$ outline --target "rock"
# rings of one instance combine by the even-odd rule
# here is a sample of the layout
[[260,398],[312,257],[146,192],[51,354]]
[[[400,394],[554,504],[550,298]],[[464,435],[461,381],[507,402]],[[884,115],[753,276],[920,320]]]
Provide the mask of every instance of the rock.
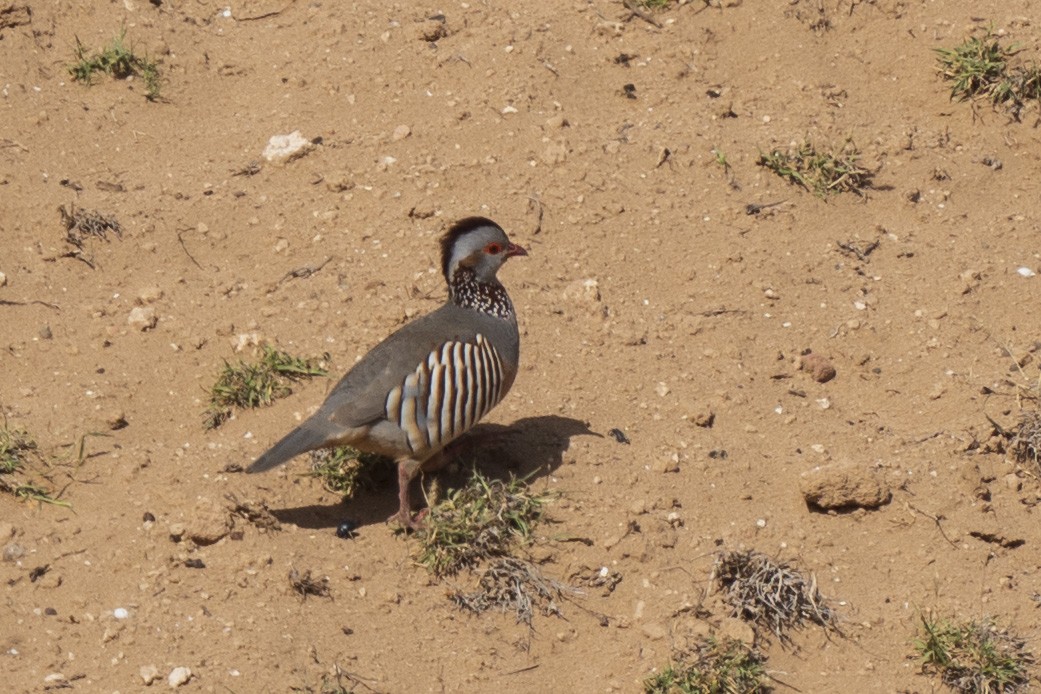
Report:
[[8,281],[7,278],[6,274],[2,272],[0,272],[0,287],[2,287],[6,286]]
[[718,635],[723,641],[730,640],[738,641],[748,646],[753,646],[755,643],[755,633],[751,625],[737,618],[729,617],[721,619],[718,629]]
[[131,311],[128,317],[128,324],[132,327],[140,331],[147,331],[153,329],[157,325],[158,319],[155,309],[151,307],[134,307]]
[[659,622],[652,622],[643,625],[641,629],[643,633],[649,640],[654,641],[664,639],[667,635],[667,629]]
[[673,454],[673,456],[660,458],[653,462],[651,466],[652,471],[660,473],[672,473],[679,472],[680,467],[677,455]]
[[411,36],[413,40],[420,40],[433,43],[448,35],[448,29],[444,16],[437,16],[416,23],[412,25]]
[[153,285],[142,289],[138,293],[137,300],[139,304],[150,304],[159,300],[164,296],[164,292],[162,288]]
[[269,162],[285,164],[305,156],[315,148],[315,144],[310,140],[304,138],[300,131],[296,130],[289,134],[272,136],[264,150],[262,156]]
[[170,688],[175,688],[187,683],[192,678],[192,671],[187,667],[181,666],[173,669],[169,674],[167,680]]
[[151,665],[146,665],[141,667],[139,671],[140,676],[147,687],[157,680],[160,676],[158,668],[153,664]]
[[693,423],[697,426],[704,428],[710,428],[713,426],[715,418],[715,413],[711,410],[704,410],[696,413],[692,418]]
[[10,542],[3,546],[2,555],[3,561],[8,562],[16,562],[26,555],[26,550],[19,544],[15,542]]
[[256,332],[242,333],[234,336],[231,340],[231,345],[236,354],[245,350],[245,349],[259,346],[261,342],[261,336]]
[[45,340],[49,340],[53,338],[53,334],[51,329],[49,325],[45,324],[40,329],[38,332],[40,339]]
[[193,542],[199,545],[207,545],[215,543],[227,535],[232,527],[232,522],[225,508],[206,497],[198,500],[191,516],[187,521],[185,533]]
[[592,278],[574,280],[567,285],[563,291],[563,298],[571,302],[589,305],[599,303],[601,299],[597,280]]
[[392,141],[400,141],[410,136],[412,132],[410,126],[402,124],[397,126],[394,130],[391,137]]
[[809,372],[813,379],[819,383],[824,383],[833,379],[836,375],[836,371],[833,365],[825,358],[812,352],[799,357],[796,362],[796,366],[800,370]]
[[181,523],[174,523],[169,526],[169,532],[171,540],[175,542],[180,542],[186,533],[185,525]]
[[888,503],[891,498],[891,491],[880,473],[866,466],[847,462],[843,462],[816,467],[802,475],[801,488],[803,496],[808,506],[820,510],[846,510],[854,508],[874,509]]
[[128,426],[128,422],[125,414],[121,409],[116,411],[112,411],[106,418],[106,425],[110,430],[114,431],[122,429]]

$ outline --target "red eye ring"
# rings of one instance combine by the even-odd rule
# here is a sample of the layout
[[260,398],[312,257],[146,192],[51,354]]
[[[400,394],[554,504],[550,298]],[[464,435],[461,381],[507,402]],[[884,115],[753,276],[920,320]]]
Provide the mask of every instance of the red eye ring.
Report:
[[502,247],[499,243],[493,242],[487,245],[484,250],[486,254],[493,255],[499,255],[502,251]]

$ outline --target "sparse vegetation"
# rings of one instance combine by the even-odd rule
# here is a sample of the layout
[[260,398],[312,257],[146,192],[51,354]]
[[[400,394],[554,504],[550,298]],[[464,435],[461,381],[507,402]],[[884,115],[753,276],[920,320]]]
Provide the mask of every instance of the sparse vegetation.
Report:
[[420,544],[418,561],[438,576],[452,575],[464,568],[472,567],[482,560],[507,555],[514,543],[530,541],[535,524],[541,519],[548,496],[530,493],[525,479],[511,478],[508,482],[486,478],[475,470],[466,484],[461,488],[450,491],[442,501],[431,508],[422,528],[414,535]]
[[324,488],[330,492],[343,494],[345,498],[352,497],[358,488],[369,480],[372,468],[377,465],[391,465],[393,461],[376,454],[361,452],[348,445],[329,449],[319,449],[311,452],[311,470],[306,475],[321,480]]
[[63,206],[59,206],[59,210],[66,233],[66,242],[78,248],[82,248],[84,241],[90,237],[107,241],[109,232],[113,233],[118,237],[122,237],[122,227],[114,216],[103,214],[95,210],[76,209],[75,205],[70,205],[68,210]]
[[529,562],[512,557],[501,557],[492,562],[484,571],[479,581],[478,591],[472,593],[454,592],[449,596],[460,608],[478,614],[493,609],[505,612],[514,612],[517,620],[531,626],[535,610],[539,610],[545,616],[553,615],[562,616],[556,600],[576,589],[544,576],[537,566]]
[[723,552],[717,556],[713,569],[713,582],[724,591],[724,599],[731,607],[731,616],[740,618],[767,629],[783,643],[790,643],[790,631],[808,622],[835,629],[836,615],[818,592],[814,578],[807,578],[784,562],[778,562],[759,552],[749,550],[741,552]]
[[1023,412],[1011,438],[1011,451],[1016,460],[1021,463],[1029,462],[1036,466],[1041,464],[1041,412],[1034,410],[1028,410]]
[[675,662],[644,682],[644,694],[757,694],[769,691],[765,667],[766,658],[756,650],[739,641],[705,638],[689,651],[682,651],[673,658]]
[[960,621],[934,618],[923,614],[920,634],[915,641],[915,648],[926,672],[939,674],[943,682],[957,692],[968,694],[1011,694],[1025,689],[1030,681],[1029,668],[1035,661],[1024,640],[998,628],[989,620],[976,621],[972,620]]
[[125,44],[125,28],[101,51],[90,53],[77,38],[76,43],[76,60],[68,69],[74,80],[88,85],[92,84],[96,73],[106,74],[118,79],[139,78],[144,82],[146,98],[150,101],[156,101],[160,98],[161,78],[157,63],[138,55]]
[[37,476],[42,476],[38,469],[46,463],[36,442],[27,432],[10,428],[5,424],[0,429],[0,492],[8,493],[18,498],[64,506],[69,505],[59,500],[57,495],[37,480]]
[[1010,109],[1017,121],[1024,106],[1030,101],[1041,102],[1041,67],[1034,63],[1030,65],[1012,65],[1011,60],[1022,50],[1016,45],[1004,46],[998,37],[989,30],[982,36],[971,37],[957,47],[935,49],[938,56],[939,70],[943,78],[951,83],[951,98],[959,100],[989,99],[994,107],[1004,105]]
[[859,194],[862,189],[869,187],[874,174],[858,164],[860,153],[851,139],[846,141],[838,151],[820,150],[809,141],[805,141],[793,150],[783,151],[775,149],[767,153],[760,152],[760,157],[757,163],[792,183],[797,184],[823,198],[835,193],[848,192]]
[[264,344],[260,360],[251,363],[241,362],[233,366],[226,361],[222,370],[210,392],[210,404],[205,416],[205,425],[209,430],[218,427],[231,416],[233,408],[253,408],[270,405],[273,401],[291,394],[290,384],[318,376],[326,376],[327,372],[320,359],[306,359],[295,357]]

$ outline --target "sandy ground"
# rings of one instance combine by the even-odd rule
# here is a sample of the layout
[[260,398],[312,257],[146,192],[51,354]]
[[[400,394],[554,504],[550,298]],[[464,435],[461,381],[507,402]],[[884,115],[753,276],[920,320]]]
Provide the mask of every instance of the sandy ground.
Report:
[[[690,2],[641,20],[616,1],[412,3],[0,0],[0,409],[8,425],[28,429],[57,463],[51,475],[69,509],[0,497],[0,665],[9,691],[137,692],[143,667],[191,669],[184,691],[317,691],[338,667],[356,692],[635,691],[690,633],[742,633],[706,589],[715,552],[753,548],[811,571],[842,617],[841,636],[810,628],[795,634],[795,649],[761,641],[781,692],[925,692],[943,688],[920,670],[911,647],[921,611],[995,619],[1037,642],[1039,580],[1038,475],[987,449],[991,418],[1010,427],[1038,389],[1038,281],[1016,270],[1039,270],[1041,150],[1035,106],[1018,123],[986,106],[951,102],[932,53],[991,24],[1038,57],[1039,36],[1030,1],[824,0]],[[528,628],[507,615],[467,616],[445,598],[471,576],[440,583],[413,562],[414,545],[381,522],[395,507],[393,486],[363,493],[346,505],[307,476],[305,459],[262,478],[235,473],[320,403],[333,379],[313,380],[270,408],[243,413],[212,432],[202,427],[207,391],[243,334],[302,355],[327,354],[339,374],[392,329],[444,300],[435,240],[453,219],[473,214],[491,216],[531,252],[501,272],[520,314],[523,364],[515,386],[483,428],[496,439],[484,459],[536,472],[534,485],[559,495],[537,549],[554,578],[605,566],[622,577],[613,593],[590,592]],[[875,174],[872,190],[821,200],[755,165],[761,151],[805,139],[839,146],[850,136]],[[158,61],[164,78],[159,102],[146,101],[141,80],[74,83],[67,72],[78,41],[94,50],[123,28],[132,48]],[[806,472],[837,463],[878,478],[892,494],[879,509],[827,514],[809,510],[800,489]],[[59,205],[113,215],[124,231],[69,257]],[[270,137],[295,131],[321,142],[306,156],[279,166],[261,160]],[[269,506],[283,529],[267,532],[230,513],[228,497]],[[292,568],[328,578],[331,598],[299,598],[285,578]],[[830,359],[838,376],[821,384],[794,364],[806,349]],[[356,540],[338,540],[333,529],[346,516],[362,521]],[[158,323],[147,331],[128,321],[134,307],[153,309]],[[286,275],[329,261],[309,277]]]

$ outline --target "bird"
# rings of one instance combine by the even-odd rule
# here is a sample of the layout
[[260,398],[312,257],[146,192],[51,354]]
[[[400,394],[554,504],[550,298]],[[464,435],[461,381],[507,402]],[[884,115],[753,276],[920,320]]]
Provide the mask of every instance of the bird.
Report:
[[503,229],[489,218],[473,216],[455,222],[440,239],[441,269],[449,292],[443,306],[401,327],[372,349],[343,376],[317,411],[258,458],[246,470],[253,474],[272,469],[307,451],[344,445],[393,459],[397,465],[399,510],[387,520],[399,522],[407,531],[420,529],[426,510],[413,517],[409,487],[420,471],[440,463],[443,449],[471,428],[508,394],[518,372],[520,340],[516,309],[496,273],[509,258],[529,255],[522,246],[512,243]]

